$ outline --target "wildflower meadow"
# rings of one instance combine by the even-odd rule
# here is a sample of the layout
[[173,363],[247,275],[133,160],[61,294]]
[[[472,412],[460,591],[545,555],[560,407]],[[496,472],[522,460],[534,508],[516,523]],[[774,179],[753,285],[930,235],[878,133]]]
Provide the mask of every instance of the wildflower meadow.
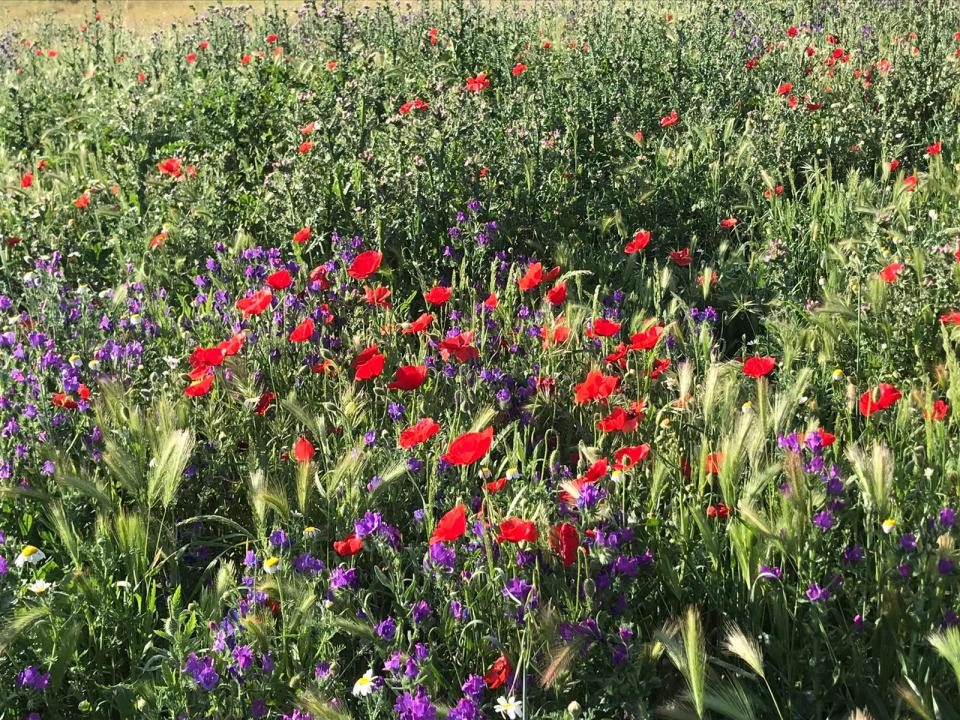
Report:
[[307,3],[297,10],[213,6],[150,34],[91,2],[81,23],[31,18],[0,32],[0,719],[526,720],[531,719],[958,720],[960,706],[960,4],[933,0],[793,0],[661,3],[621,0]]

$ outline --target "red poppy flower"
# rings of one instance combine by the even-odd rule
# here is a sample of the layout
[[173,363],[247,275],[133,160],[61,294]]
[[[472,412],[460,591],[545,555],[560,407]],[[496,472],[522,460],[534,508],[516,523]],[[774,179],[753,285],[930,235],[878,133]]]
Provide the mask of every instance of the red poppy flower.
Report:
[[21,178],[20,184],[21,188],[25,189],[31,187],[33,183],[33,175],[29,172],[25,172]]
[[622,448],[615,453],[614,458],[615,462],[614,467],[619,470],[626,470],[631,468],[640,462],[648,456],[651,447],[645,443],[640,445],[627,447]]
[[498,480],[486,483],[485,486],[486,490],[491,494],[496,494],[502,490],[505,486],[507,481],[507,477],[502,477],[498,479]]
[[277,41],[278,37],[276,34],[271,33],[267,35],[266,40],[269,43],[273,43]]
[[275,290],[280,290],[288,288],[292,283],[292,277],[288,270],[282,269],[271,274],[265,279],[268,286]]
[[525,292],[531,290],[542,282],[543,278],[542,267],[542,263],[533,263],[528,266],[524,275],[518,279],[518,285],[521,291]]
[[651,239],[651,232],[643,230],[638,230],[634,235],[632,240],[627,244],[624,250],[625,254],[634,254],[647,247]]
[[424,295],[425,300],[432,305],[442,305],[450,299],[453,293],[452,289],[447,287],[435,286],[426,293]]
[[900,161],[897,159],[893,159],[888,166],[891,173],[897,170],[900,166]]
[[205,395],[210,391],[215,377],[211,374],[207,374],[206,376],[187,385],[184,391],[184,394],[191,397],[197,397]]
[[787,95],[791,92],[793,88],[793,84],[789,82],[784,82],[779,85],[777,89],[777,94],[782,96]]
[[269,290],[264,289],[259,291],[248,297],[238,300],[236,304],[236,308],[242,311],[244,318],[254,315],[259,315],[270,306],[273,296]]
[[575,386],[575,402],[581,404],[590,401],[594,401],[606,399],[610,394],[616,390],[619,382],[619,377],[615,376],[608,376],[597,370],[590,370],[583,382]]
[[316,125],[316,121],[311,121],[299,129],[300,134],[305,136],[310,134],[314,132]]
[[461,503],[446,513],[438,522],[429,540],[429,544],[433,545],[440,542],[451,542],[455,541],[464,535],[466,528],[466,507]]
[[607,433],[619,431],[622,432],[633,432],[637,427],[640,416],[637,412],[629,412],[622,407],[618,407],[596,424],[599,431]]
[[234,335],[229,339],[218,344],[217,349],[221,351],[225,357],[236,355],[242,347],[247,337],[243,331]]
[[304,342],[310,339],[314,332],[314,322],[312,318],[307,317],[292,331],[289,337],[290,342],[298,343],[300,342]]
[[488,310],[495,310],[498,305],[498,296],[494,293],[490,293],[484,301],[484,307]]
[[374,250],[370,250],[359,254],[353,261],[348,271],[348,275],[352,278],[359,280],[364,280],[379,269],[383,256],[381,252]]
[[553,305],[559,305],[563,303],[567,296],[567,287],[565,283],[561,282],[556,285],[547,292],[546,296],[548,301]]
[[441,357],[446,361],[450,355],[454,356],[458,362],[466,362],[479,356],[479,351],[476,347],[472,346],[473,331],[468,331],[451,338],[446,338],[437,345],[441,351]]
[[402,329],[400,333],[408,334],[424,332],[433,320],[433,315],[429,313],[425,313],[420,316],[408,326]]
[[185,59],[188,64],[195,62],[197,57],[196,53],[191,52],[187,54]]
[[939,140],[934,143],[927,146],[927,151],[929,155],[933,156],[941,153],[942,146]]
[[473,432],[462,434],[451,442],[443,459],[447,462],[454,465],[469,465],[479,460],[486,455],[491,446],[494,433],[494,427],[490,426],[480,432]]
[[631,344],[629,349],[634,350],[651,350],[656,346],[663,334],[665,328],[661,325],[654,325],[646,330],[631,336]]
[[484,681],[488,688],[492,690],[499,688],[506,683],[513,669],[509,661],[505,655],[501,655],[491,666],[484,675]]
[[960,325],[960,311],[954,310],[945,313],[940,316],[940,323],[945,324]]
[[384,366],[386,357],[384,354],[376,352],[364,361],[354,365],[355,371],[354,379],[357,381],[364,381],[372,379],[380,375]]
[[81,209],[88,207],[90,201],[89,194],[85,192],[74,200],[73,203],[76,208]]
[[305,141],[298,146],[298,152],[301,154],[305,154],[310,152],[313,146],[313,142]]
[[742,369],[743,373],[749,377],[758,378],[767,375],[773,370],[776,365],[776,357],[764,356],[766,357],[752,357],[744,361]]
[[363,350],[357,355],[351,363],[351,367],[355,369],[373,357],[379,351],[378,344],[374,343]]
[[312,231],[310,226],[305,226],[300,229],[293,235],[292,240],[295,243],[303,243],[311,237]]
[[[191,354],[188,361],[193,369],[204,371],[211,367],[217,367],[222,365],[224,357],[223,349],[219,347],[211,347],[207,348],[201,347],[197,347]],[[198,377],[204,373],[202,371]]]
[[720,223],[721,228],[726,229],[731,229],[735,227],[739,222],[737,218],[729,217],[721,220]]
[[887,284],[893,283],[897,280],[898,274],[906,267],[901,263],[895,262],[889,264],[879,272],[879,277]]
[[[54,406],[66,409],[74,409],[78,407],[77,402],[70,396],[61,392],[53,395],[51,401]],[[212,384],[212,377],[211,382]]]
[[429,32],[429,39],[431,46],[436,46],[438,39],[438,28],[432,27]]
[[160,232],[151,238],[150,243],[150,249],[153,250],[157,249],[161,249],[165,247],[165,242],[168,237],[168,233],[164,232]]
[[362,538],[352,533],[342,540],[333,542],[333,546],[335,551],[342,557],[349,557],[356,554],[362,549],[363,543]]
[[466,89],[470,92],[478,93],[490,86],[490,82],[485,72],[480,72],[475,76],[467,78]]
[[834,444],[836,440],[836,436],[822,429],[818,429],[813,432],[819,435],[822,443],[824,447],[828,447]]
[[569,337],[569,327],[563,324],[563,317],[557,319],[557,324],[552,329],[545,326],[541,328],[541,337],[543,337],[543,347],[546,348],[565,343]]
[[603,337],[609,337],[618,333],[621,327],[621,323],[616,322],[603,318],[597,318],[592,323],[592,328],[588,329],[585,334],[588,338],[596,336]]
[[517,63],[512,70],[512,74],[514,77],[518,76],[524,72],[527,68],[526,64],[521,63]]
[[417,99],[404,103],[399,109],[399,113],[405,115],[409,113],[413,110],[426,110],[429,108],[429,104],[418,98]]
[[439,432],[441,426],[432,420],[432,418],[423,418],[414,425],[402,431],[399,438],[399,446],[404,449],[408,449],[424,442]]
[[948,413],[950,407],[942,400],[938,399],[934,403],[932,408],[924,414],[925,420],[938,421],[942,421]]
[[859,399],[859,409],[861,414],[868,417],[880,410],[887,409],[903,396],[894,385],[882,383],[876,388],[868,390],[861,395]]
[[630,348],[621,342],[616,347],[612,353],[608,354],[605,358],[605,363],[610,364],[618,364],[621,368],[626,368],[626,361],[625,359],[630,349]]
[[603,477],[607,473],[608,467],[608,462],[607,458],[601,458],[601,459],[593,463],[584,475],[584,479],[590,482],[595,482]]
[[724,503],[720,502],[715,505],[712,504],[708,506],[706,513],[707,517],[714,518],[727,519],[730,513],[730,509]]
[[275,393],[271,391],[265,391],[260,397],[254,411],[258,416],[264,416],[276,397]]
[[677,124],[679,120],[678,112],[674,110],[660,120],[660,127],[669,127]]
[[165,174],[174,177],[180,177],[182,173],[181,168],[181,159],[171,157],[160,162],[156,166],[161,175]]
[[304,437],[300,437],[294,444],[293,455],[296,461],[302,463],[309,462],[315,456],[315,451],[313,446],[308,439]]
[[656,379],[670,368],[672,362],[668,357],[663,359],[657,359],[654,363],[653,367],[650,372],[650,376],[652,379]]
[[903,183],[906,187],[908,191],[913,192],[916,188],[918,183],[918,179],[915,175],[911,175],[903,178]]
[[418,388],[425,382],[427,371],[426,365],[407,365],[399,367],[396,371],[393,380],[387,386],[388,389],[393,390],[410,391]]
[[550,544],[554,553],[562,559],[564,567],[569,567],[576,562],[576,556],[580,541],[577,529],[572,525],[568,523],[560,523],[550,531]]
[[495,540],[499,543],[508,542],[518,543],[524,541],[535,542],[539,539],[539,534],[534,523],[515,517],[511,517],[500,523],[498,527],[499,533]]
[[681,267],[685,267],[690,265],[692,261],[690,254],[690,250],[687,248],[683,248],[683,249],[671,251],[670,256],[671,260]]
[[379,286],[372,288],[369,286],[365,286],[364,291],[364,297],[366,302],[371,305],[377,307],[385,307],[389,308],[393,305],[389,302],[392,292],[388,287]]
[[722,452],[714,452],[707,455],[705,462],[705,471],[707,474],[714,475],[719,473],[721,468],[724,456]]

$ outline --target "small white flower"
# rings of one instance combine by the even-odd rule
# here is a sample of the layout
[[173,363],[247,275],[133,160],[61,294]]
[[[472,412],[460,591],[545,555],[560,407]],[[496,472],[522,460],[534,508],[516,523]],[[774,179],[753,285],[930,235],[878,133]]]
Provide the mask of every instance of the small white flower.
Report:
[[303,534],[305,538],[311,538],[315,536],[318,532],[316,527],[312,526],[304,527]]
[[368,669],[365,674],[356,681],[353,687],[352,694],[356,697],[363,697],[371,694],[375,689],[375,682],[377,678],[373,675],[373,669]]
[[15,560],[15,564],[17,568],[21,568],[26,564],[37,564],[46,558],[44,553],[36,547],[31,545],[26,545],[21,551]]
[[926,467],[924,471],[924,474],[927,479],[931,479],[934,474],[934,469],[930,467]]
[[512,467],[507,470],[506,474],[506,478],[511,481],[518,480],[521,476],[517,468]]
[[885,534],[889,534],[895,529],[896,525],[896,520],[892,518],[888,518],[882,522],[882,529]]
[[514,696],[505,697],[500,695],[494,709],[502,716],[511,720],[515,720],[522,716],[523,708],[522,703],[517,701]]
[[37,594],[42,594],[54,586],[42,579],[38,579],[31,583],[28,587],[28,589]]
[[280,565],[280,558],[276,557],[270,557],[264,561],[263,566],[264,571],[268,574],[272,574],[276,573],[279,569]]

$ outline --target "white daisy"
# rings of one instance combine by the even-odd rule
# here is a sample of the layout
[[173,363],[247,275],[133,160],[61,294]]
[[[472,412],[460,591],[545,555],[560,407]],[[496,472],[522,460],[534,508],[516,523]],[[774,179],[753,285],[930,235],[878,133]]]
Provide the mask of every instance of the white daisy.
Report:
[[36,547],[31,545],[26,545],[21,551],[15,560],[16,567],[21,568],[26,564],[37,564],[46,558],[44,553]]
[[263,566],[264,571],[268,574],[272,574],[276,573],[279,569],[280,563],[280,558],[276,557],[270,557],[264,561]]
[[514,696],[504,697],[506,696],[500,696],[494,709],[502,716],[512,720],[522,717],[523,709],[522,703],[516,700]]
[[31,583],[28,587],[28,589],[37,594],[42,594],[54,586],[42,579],[38,579]]
[[377,678],[373,673],[373,669],[369,669],[365,674],[356,681],[353,687],[352,694],[357,697],[363,697],[371,694],[375,689],[375,682]]

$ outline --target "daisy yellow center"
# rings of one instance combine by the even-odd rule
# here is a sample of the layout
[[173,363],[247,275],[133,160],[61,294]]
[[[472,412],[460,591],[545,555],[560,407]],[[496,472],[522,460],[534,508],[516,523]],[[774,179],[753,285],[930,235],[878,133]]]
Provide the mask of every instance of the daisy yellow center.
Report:
[[271,557],[264,562],[264,567],[271,568],[275,567],[280,564],[280,559],[276,557]]
[[21,554],[25,557],[30,557],[34,555],[38,552],[38,548],[31,545],[26,545],[23,549]]

